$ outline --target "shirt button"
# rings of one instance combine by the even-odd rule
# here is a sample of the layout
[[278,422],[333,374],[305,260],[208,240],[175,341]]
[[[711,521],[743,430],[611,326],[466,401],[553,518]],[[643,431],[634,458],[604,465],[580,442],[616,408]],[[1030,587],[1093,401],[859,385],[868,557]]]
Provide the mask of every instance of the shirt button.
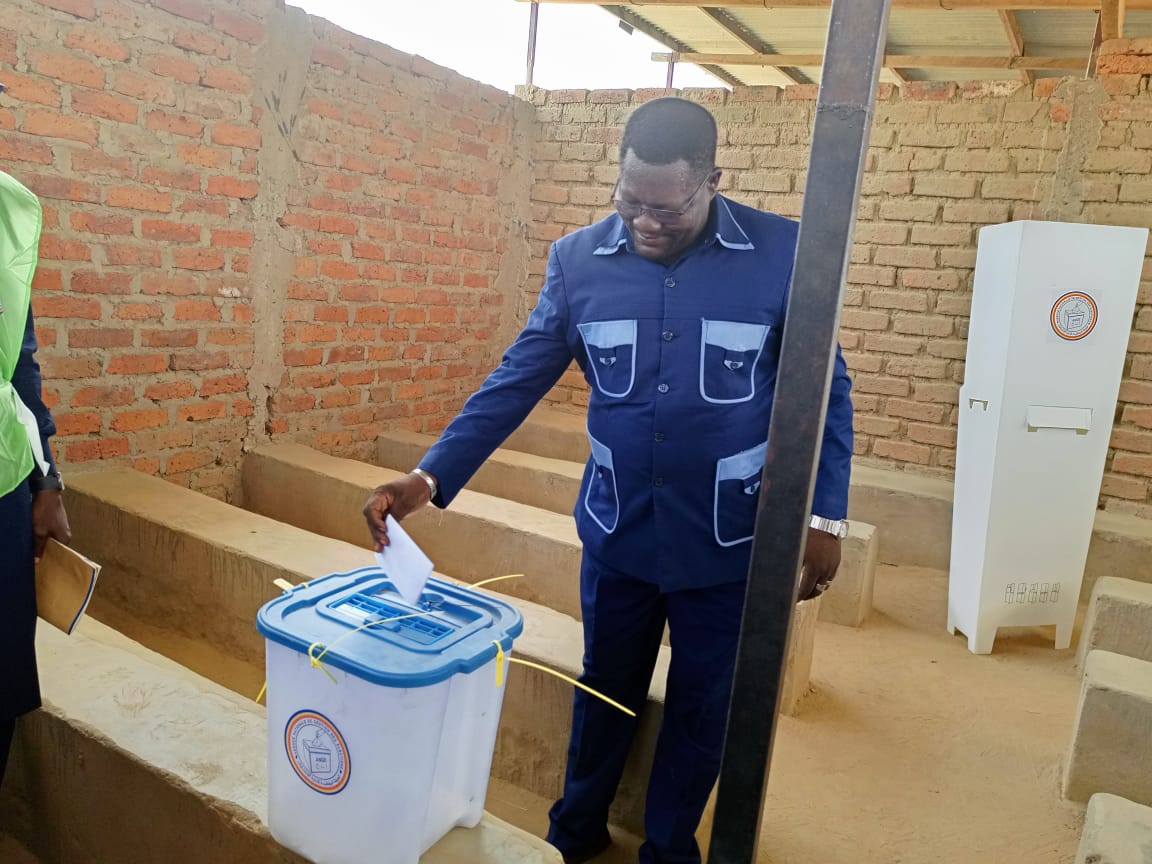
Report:
[[654,440],[657,442],[661,442],[665,440],[665,434],[660,432],[654,433]]
[[670,289],[676,287],[676,281],[671,277],[667,277],[664,283],[665,287]]
[[663,384],[658,385],[657,390],[662,394],[666,394],[669,390],[669,385],[661,383]]
[[654,486],[659,487],[664,485],[664,477],[655,477],[653,482]]
[[664,341],[671,341],[674,337],[673,331],[665,331],[661,334]]

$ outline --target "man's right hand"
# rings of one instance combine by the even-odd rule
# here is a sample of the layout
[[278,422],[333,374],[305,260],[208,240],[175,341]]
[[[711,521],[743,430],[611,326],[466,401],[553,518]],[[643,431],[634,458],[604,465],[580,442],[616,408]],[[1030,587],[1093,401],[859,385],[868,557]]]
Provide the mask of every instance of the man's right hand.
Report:
[[389,543],[386,526],[386,518],[389,514],[398,521],[403,520],[406,516],[428,504],[431,498],[431,491],[426,481],[417,474],[409,474],[404,477],[375,488],[364,506],[363,510],[374,544],[375,551],[380,552]]

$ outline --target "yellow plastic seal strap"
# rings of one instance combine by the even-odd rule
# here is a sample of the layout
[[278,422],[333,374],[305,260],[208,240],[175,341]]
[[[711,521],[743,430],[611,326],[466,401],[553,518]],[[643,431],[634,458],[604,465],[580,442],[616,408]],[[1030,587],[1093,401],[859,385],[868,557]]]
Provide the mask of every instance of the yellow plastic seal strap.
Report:
[[508,575],[495,577],[480,581],[471,585],[470,588],[477,589],[498,582],[511,579],[523,578],[523,574],[512,574]]
[[497,650],[496,659],[496,686],[499,687],[503,686],[505,673],[506,654],[502,646],[499,642],[495,642]]
[[314,652],[324,644],[321,642],[313,642],[308,649],[308,655],[310,659],[311,666],[314,668],[322,669],[335,685],[338,682],[334,675],[320,662],[320,658],[324,656],[329,649],[325,648],[323,652],[318,656]]
[[502,686],[504,677],[504,663],[513,663],[547,673],[583,690],[632,717],[637,717],[636,713],[605,695],[560,672],[533,662],[507,656],[498,642],[493,642],[497,647],[496,680],[496,687]]

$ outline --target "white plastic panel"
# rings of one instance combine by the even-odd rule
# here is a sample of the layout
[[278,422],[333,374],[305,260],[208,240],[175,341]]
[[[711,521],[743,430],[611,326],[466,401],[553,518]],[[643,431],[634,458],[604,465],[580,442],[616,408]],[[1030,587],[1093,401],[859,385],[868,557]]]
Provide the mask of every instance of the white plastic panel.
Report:
[[1029,431],[1037,431],[1045,429],[1075,430],[1084,434],[1092,428],[1092,408],[1075,408],[1044,406],[1029,406],[1026,413],[1026,421]]

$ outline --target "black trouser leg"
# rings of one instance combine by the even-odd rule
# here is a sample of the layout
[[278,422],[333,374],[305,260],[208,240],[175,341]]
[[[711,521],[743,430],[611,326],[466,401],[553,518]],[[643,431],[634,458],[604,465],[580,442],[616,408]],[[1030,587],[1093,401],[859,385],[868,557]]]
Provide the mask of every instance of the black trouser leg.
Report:
[[15,718],[0,718],[0,783],[2,783],[9,755],[15,727]]

